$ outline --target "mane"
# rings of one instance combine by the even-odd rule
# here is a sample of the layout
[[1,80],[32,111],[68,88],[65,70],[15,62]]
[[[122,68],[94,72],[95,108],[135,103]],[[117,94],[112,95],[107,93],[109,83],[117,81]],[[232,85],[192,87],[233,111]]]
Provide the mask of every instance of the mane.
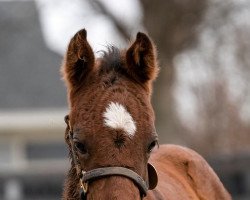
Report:
[[102,54],[101,61],[100,71],[108,73],[106,72],[112,71],[121,72],[121,69],[122,71],[124,64],[124,60],[123,62],[121,51],[116,47],[112,45],[110,45],[106,47],[108,49],[105,51],[101,51]]

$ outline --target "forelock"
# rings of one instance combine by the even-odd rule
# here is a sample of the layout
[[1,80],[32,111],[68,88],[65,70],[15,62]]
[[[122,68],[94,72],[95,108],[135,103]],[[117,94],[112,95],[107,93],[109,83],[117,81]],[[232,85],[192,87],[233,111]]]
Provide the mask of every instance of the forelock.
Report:
[[116,71],[121,71],[123,68],[124,63],[122,58],[122,54],[120,50],[116,47],[111,45],[109,46],[107,46],[107,50],[105,51],[101,51],[102,55],[101,59],[101,63],[100,68],[101,72],[105,72],[113,70]]

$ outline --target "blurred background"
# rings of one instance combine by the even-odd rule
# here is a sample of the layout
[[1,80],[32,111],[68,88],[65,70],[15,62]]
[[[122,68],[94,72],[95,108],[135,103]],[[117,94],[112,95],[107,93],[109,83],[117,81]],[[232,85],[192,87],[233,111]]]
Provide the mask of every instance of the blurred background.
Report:
[[246,200],[250,198],[250,81],[250,0],[157,0],[153,1],[147,0],[77,0],[69,1],[65,0],[7,1],[0,0],[0,199],[7,200],[27,200],[31,199],[42,200],[59,199],[62,191],[64,178],[69,165],[64,138],[65,123],[63,119],[67,112],[66,88],[61,80],[59,70],[68,42],[75,32],[84,27],[88,30],[88,39],[98,57],[99,50],[105,50],[105,46],[110,43],[122,48],[126,48],[128,44],[135,36],[138,31],[143,31],[148,33],[156,43],[161,71],[157,81],[154,86],[153,103],[156,114],[156,127],[162,143],[171,143],[180,144],[194,149],[204,156],[216,171],[227,188],[236,200]]

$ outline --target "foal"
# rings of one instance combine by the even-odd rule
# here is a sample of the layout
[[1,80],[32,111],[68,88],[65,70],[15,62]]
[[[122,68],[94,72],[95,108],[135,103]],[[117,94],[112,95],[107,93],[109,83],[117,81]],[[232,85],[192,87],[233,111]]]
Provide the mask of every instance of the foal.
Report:
[[[158,70],[155,47],[147,35],[139,32],[133,44],[126,50],[121,51],[114,47],[110,47],[107,52],[103,52],[103,57],[96,60],[92,49],[87,41],[87,34],[85,28],[76,33],[69,43],[62,70],[67,85],[70,111],[69,115],[65,118],[68,125],[65,134],[65,140],[69,147],[71,166],[65,184],[63,199],[110,200],[115,199],[124,200],[155,199],[182,200],[227,200],[231,198],[214,172],[203,158],[193,151],[189,149],[173,145],[161,145],[156,153],[152,153],[153,148],[158,148],[157,135],[154,124],[154,113],[151,104],[152,83],[157,76]],[[158,172],[158,185],[157,182],[157,174],[153,166],[147,163],[153,164]]]

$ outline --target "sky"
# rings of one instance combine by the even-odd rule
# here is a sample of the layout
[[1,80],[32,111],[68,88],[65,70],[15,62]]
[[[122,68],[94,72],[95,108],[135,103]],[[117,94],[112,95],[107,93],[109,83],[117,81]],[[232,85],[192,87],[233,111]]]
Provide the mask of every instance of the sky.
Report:
[[[76,0],[72,1],[64,0],[36,0],[37,8],[38,8],[42,27],[45,40],[48,46],[53,50],[62,55],[65,53],[70,38],[80,29],[85,28],[88,33],[88,40],[95,53],[101,50],[105,50],[105,46],[109,44],[113,44],[119,47],[124,47],[128,41],[124,41],[117,31],[113,24],[106,16],[95,10],[94,10],[88,0]],[[107,1],[101,0],[109,11],[110,11],[129,28],[134,29],[141,26],[142,14],[138,0],[111,0]]]

